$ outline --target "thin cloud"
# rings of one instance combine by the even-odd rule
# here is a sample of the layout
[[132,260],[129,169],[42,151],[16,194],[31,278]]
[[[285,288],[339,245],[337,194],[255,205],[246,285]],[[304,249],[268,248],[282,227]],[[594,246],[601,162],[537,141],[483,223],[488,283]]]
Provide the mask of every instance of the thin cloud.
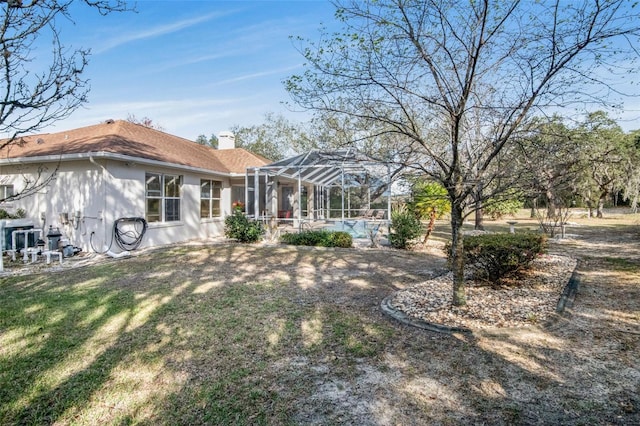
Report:
[[148,72],[158,73],[164,72],[172,69],[198,64],[204,62],[214,61],[218,61],[224,58],[227,58],[244,54],[244,52],[240,50],[234,51],[225,50],[221,53],[218,53],[206,55],[196,56],[188,58],[181,58],[180,61],[175,61],[154,67],[154,69]]
[[299,64],[289,67],[277,69],[255,73],[248,74],[216,82],[215,86],[249,80],[271,75],[275,75],[285,73],[300,68]]
[[144,30],[137,32],[126,34],[108,41],[104,46],[96,50],[96,53],[103,53],[125,44],[140,40],[154,38],[179,31],[217,18],[231,14],[233,12],[227,12],[221,13],[217,12],[194,18],[182,20],[177,22],[167,24]]

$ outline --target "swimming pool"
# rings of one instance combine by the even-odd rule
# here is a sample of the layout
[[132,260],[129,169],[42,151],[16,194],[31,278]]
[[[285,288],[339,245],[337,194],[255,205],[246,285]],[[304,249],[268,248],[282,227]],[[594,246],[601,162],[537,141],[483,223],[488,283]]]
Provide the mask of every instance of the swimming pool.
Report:
[[345,220],[343,221],[337,221],[329,227],[323,228],[329,231],[341,231],[349,233],[353,238],[369,238],[369,232],[377,228],[381,224],[363,220]]

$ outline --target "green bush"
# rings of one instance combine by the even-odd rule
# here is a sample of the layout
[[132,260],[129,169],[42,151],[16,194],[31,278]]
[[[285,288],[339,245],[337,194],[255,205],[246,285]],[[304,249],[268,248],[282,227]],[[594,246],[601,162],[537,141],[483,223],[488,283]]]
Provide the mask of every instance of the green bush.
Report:
[[[487,234],[464,237],[464,252],[466,265],[474,271],[476,278],[485,279],[494,284],[499,284],[502,279],[511,276],[525,268],[540,254],[544,253],[546,249],[546,238],[544,234],[528,233],[513,234],[509,233],[499,233],[497,234]],[[447,252],[450,253],[450,244],[447,244]]]
[[421,225],[420,220],[416,217],[415,213],[407,208],[403,205],[397,207],[392,211],[391,218],[391,231],[389,235],[389,242],[392,247],[399,249],[405,249],[409,248],[411,241],[418,237],[421,232]]
[[348,248],[352,247],[353,239],[351,235],[346,232],[339,231],[335,232],[332,232],[330,238],[330,246],[333,247]]
[[249,220],[240,210],[234,209],[233,214],[226,217],[225,220],[225,227],[224,232],[226,237],[236,240],[243,243],[251,243],[259,241],[265,233],[265,230],[260,222]]
[[26,217],[26,213],[24,209],[20,208],[18,208],[15,214],[12,214],[3,209],[0,209],[0,219],[15,219],[24,218]]
[[510,191],[510,193],[502,199],[497,200],[493,199],[488,200],[483,208],[484,213],[490,216],[494,220],[500,219],[506,216],[514,216],[524,205],[524,203],[515,191]]
[[335,247],[348,248],[352,246],[352,236],[348,233],[340,231],[312,230],[295,233],[283,234],[280,241],[287,244],[296,245],[329,247]]
[[430,218],[432,211],[436,219],[440,219],[451,211],[451,206],[446,189],[438,182],[418,180],[412,184],[412,200],[409,204],[410,209],[412,209],[419,218],[424,219]]

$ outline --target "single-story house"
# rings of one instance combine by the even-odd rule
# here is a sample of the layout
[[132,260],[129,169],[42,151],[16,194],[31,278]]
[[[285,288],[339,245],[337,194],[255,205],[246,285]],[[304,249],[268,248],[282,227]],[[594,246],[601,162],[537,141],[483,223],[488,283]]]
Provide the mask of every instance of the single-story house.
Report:
[[49,227],[57,228],[70,244],[85,251],[104,251],[109,248],[116,253],[121,250],[114,242],[114,223],[139,231],[135,219],[143,218],[148,223],[140,247],[147,247],[221,235],[224,227],[224,218],[232,212],[232,203],[239,201],[244,202],[246,194],[245,179],[247,168],[266,166],[269,160],[241,148],[235,148],[233,135],[227,132],[221,134],[218,150],[151,128],[125,121],[109,120],[100,124],[62,132],[22,137],[0,151],[0,199],[12,194],[25,193],[22,197],[0,204],[0,208],[12,213],[23,208],[27,218],[46,235]]

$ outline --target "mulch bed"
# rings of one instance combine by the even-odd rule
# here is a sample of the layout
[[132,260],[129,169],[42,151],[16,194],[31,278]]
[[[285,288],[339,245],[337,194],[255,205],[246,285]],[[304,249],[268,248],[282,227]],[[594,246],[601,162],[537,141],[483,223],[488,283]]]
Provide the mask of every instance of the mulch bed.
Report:
[[558,301],[576,265],[576,259],[557,255],[542,255],[532,263],[532,268],[521,275],[507,286],[495,287],[482,282],[469,280],[466,287],[467,304],[459,308],[451,303],[453,279],[451,273],[417,284],[397,292],[390,299],[388,305],[412,318],[447,327],[455,327],[473,329],[524,327],[543,323],[549,320],[555,312]]

